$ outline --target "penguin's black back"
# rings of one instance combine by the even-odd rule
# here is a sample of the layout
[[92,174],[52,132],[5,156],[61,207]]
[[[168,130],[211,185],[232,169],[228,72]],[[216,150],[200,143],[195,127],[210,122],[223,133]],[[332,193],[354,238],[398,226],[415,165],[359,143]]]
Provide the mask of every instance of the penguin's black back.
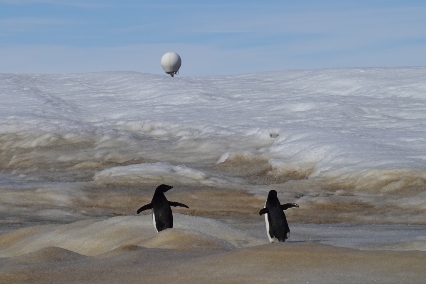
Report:
[[288,237],[290,230],[284,212],[281,207],[281,205],[277,195],[276,191],[272,190],[269,194],[265,206],[268,210],[269,234],[272,238],[276,238],[280,242],[284,242]]
[[153,217],[157,231],[159,232],[168,228],[173,228],[173,217],[171,208],[169,202],[163,193],[173,187],[164,185],[160,185],[156,190],[153,197],[152,202]]

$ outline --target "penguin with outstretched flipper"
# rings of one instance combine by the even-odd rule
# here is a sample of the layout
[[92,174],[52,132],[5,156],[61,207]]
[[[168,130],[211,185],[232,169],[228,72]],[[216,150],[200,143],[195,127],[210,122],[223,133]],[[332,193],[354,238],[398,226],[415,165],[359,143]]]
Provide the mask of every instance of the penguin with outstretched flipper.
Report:
[[171,207],[172,206],[176,207],[177,206],[189,208],[187,205],[177,202],[168,201],[164,194],[164,193],[174,187],[164,184],[160,184],[156,189],[152,199],[151,203],[147,204],[143,206],[137,210],[137,214],[145,210],[152,209],[152,214],[153,222],[157,232],[159,232],[168,228],[173,228],[173,217]]
[[277,192],[275,190],[271,190],[268,195],[264,208],[259,211],[259,215],[265,214],[266,232],[270,242],[274,242],[274,240],[278,240],[280,242],[284,242],[288,238],[290,234],[290,230],[287,222],[286,217],[283,211],[289,208],[295,207],[299,207],[297,204],[293,203],[280,204],[280,202],[277,196]]

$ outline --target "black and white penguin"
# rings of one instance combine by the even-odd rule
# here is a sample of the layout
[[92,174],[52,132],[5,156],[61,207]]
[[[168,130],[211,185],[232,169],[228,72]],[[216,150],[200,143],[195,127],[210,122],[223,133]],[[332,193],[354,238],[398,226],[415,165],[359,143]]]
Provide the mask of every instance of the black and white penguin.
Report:
[[259,211],[259,215],[265,214],[266,232],[271,244],[274,240],[278,240],[280,242],[284,242],[288,238],[290,234],[290,230],[283,210],[294,207],[299,207],[297,204],[293,203],[280,204],[280,202],[277,196],[277,192],[275,190],[271,190],[268,195],[264,208]]
[[164,184],[160,184],[156,189],[152,199],[151,203],[147,204],[143,206],[137,210],[137,214],[143,211],[148,209],[152,209],[152,214],[153,222],[157,232],[159,232],[168,228],[173,228],[173,217],[171,207],[172,206],[176,207],[177,206],[189,208],[187,205],[177,202],[172,202],[167,200],[164,193],[174,187]]

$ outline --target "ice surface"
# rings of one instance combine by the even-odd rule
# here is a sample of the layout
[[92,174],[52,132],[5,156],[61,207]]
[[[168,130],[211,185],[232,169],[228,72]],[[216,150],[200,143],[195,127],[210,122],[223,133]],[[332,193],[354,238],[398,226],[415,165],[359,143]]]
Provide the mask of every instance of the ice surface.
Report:
[[[3,103],[0,107],[2,142],[3,151],[49,147],[58,148],[65,144],[88,151],[86,158],[111,158],[115,154],[127,161],[129,155],[168,162],[200,163],[216,161],[225,153],[247,153],[265,156],[275,168],[309,168],[311,177],[342,177],[361,178],[371,170],[404,170],[425,169],[424,147],[425,143],[425,68],[414,68],[293,71],[206,78],[176,78],[172,80],[163,76],[122,72],[64,75],[35,75],[1,74],[0,97]],[[68,157],[72,153],[62,152],[56,161],[76,161],[85,157]],[[11,169],[24,162],[15,156],[9,162]],[[107,148],[117,152],[105,154]],[[419,177],[423,182],[425,178],[422,173]]]
[[[411,283],[422,283],[424,276],[424,259],[426,226],[426,68],[366,68],[288,71],[218,77],[171,77],[128,72],[52,75],[26,74],[0,74],[0,282],[43,282],[114,283],[141,279],[144,274],[148,282],[177,281],[198,283],[207,281],[296,282],[318,280],[323,283],[395,282],[405,278]],[[299,208],[285,211],[292,230],[289,244],[268,247],[262,219],[258,214],[270,189],[277,190],[281,202],[298,202]],[[185,203],[191,208],[173,208],[176,228],[156,234],[149,214],[135,216],[137,208],[150,201],[155,188],[160,182],[175,186],[166,195],[169,200]],[[177,269],[177,274],[159,274],[154,264]],[[268,260],[278,255],[283,267]],[[330,257],[330,262],[322,267],[323,254]],[[293,263],[286,258],[299,252]],[[405,270],[402,274],[394,269],[403,266]],[[213,264],[221,263],[215,272]],[[312,268],[303,274],[306,265]],[[109,274],[115,267],[116,275]]]

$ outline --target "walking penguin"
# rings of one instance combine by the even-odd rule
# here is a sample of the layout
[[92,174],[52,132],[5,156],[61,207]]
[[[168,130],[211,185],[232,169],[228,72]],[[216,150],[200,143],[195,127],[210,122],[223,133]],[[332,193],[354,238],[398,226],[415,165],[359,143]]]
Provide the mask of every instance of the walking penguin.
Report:
[[177,206],[189,208],[187,205],[177,202],[168,201],[164,194],[164,193],[174,187],[164,184],[160,184],[156,189],[152,199],[151,203],[147,204],[143,206],[137,210],[137,214],[145,210],[152,209],[152,214],[153,222],[157,232],[159,232],[168,228],[173,228],[173,217],[171,207],[172,206],[176,207]]
[[271,244],[274,240],[278,240],[280,242],[284,242],[288,238],[290,234],[290,230],[287,222],[286,217],[283,211],[289,208],[295,207],[299,207],[297,204],[293,203],[280,204],[280,202],[277,196],[277,192],[274,190],[270,190],[265,204],[264,208],[259,211],[259,215],[265,214],[266,232]]

